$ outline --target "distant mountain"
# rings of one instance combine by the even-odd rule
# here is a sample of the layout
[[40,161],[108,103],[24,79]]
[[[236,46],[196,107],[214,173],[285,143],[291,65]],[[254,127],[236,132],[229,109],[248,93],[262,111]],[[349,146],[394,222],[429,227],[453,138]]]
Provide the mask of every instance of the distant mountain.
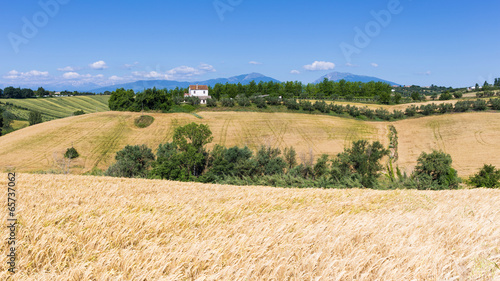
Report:
[[247,84],[253,80],[257,83],[261,81],[265,82],[272,81],[276,82],[280,82],[280,81],[270,77],[265,76],[259,73],[252,73],[226,78],[220,78],[207,80],[203,81],[187,82],[168,80],[142,80],[134,82],[103,87],[91,90],[89,92],[101,93],[107,91],[113,91],[118,88],[131,89],[135,91],[143,91],[144,89],[151,88],[155,87],[161,89],[167,88],[168,89],[172,89],[176,87],[186,88],[190,85],[196,84],[213,86],[218,83],[226,84],[226,82],[233,83],[238,83]]
[[313,83],[318,83],[323,81],[325,77],[329,80],[337,82],[343,79],[349,82],[364,82],[364,83],[372,81],[377,82],[383,82],[387,83],[391,85],[395,85],[400,86],[399,84],[389,81],[385,80],[375,77],[359,75],[351,74],[353,73],[339,72],[332,72],[330,73],[325,75],[321,77]]

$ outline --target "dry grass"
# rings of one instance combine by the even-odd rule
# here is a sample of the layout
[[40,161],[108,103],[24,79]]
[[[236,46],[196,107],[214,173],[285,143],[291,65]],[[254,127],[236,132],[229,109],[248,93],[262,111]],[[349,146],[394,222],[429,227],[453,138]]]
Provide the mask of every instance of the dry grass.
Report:
[[[241,187],[116,178],[52,175],[38,175],[20,174],[18,178],[18,214],[20,226],[17,234],[18,248],[18,272],[11,280],[500,280],[500,190],[483,189],[433,192],[408,190],[389,191],[359,190],[286,189],[263,187]],[[0,279],[7,280],[6,255],[0,255]],[[0,184],[6,186],[6,175],[2,173]],[[2,243],[1,252],[6,253],[6,243]],[[2,212],[2,220],[6,221],[6,212]],[[2,236],[8,236],[5,227]]]
[[500,118],[498,113],[476,113],[452,114],[391,122],[370,122],[320,115],[277,113],[237,112],[202,112],[203,119],[199,119],[189,114],[149,114],[156,119],[151,126],[141,129],[134,126],[134,121],[141,113],[119,112],[104,112],[66,118],[35,125],[0,137],[0,170],[16,167],[18,171],[29,172],[56,168],[55,159],[61,157],[68,147],[74,146],[82,156],[72,163],[72,173],[82,173],[90,170],[94,167],[105,169],[113,162],[115,153],[127,145],[146,144],[155,151],[159,144],[171,141],[175,127],[192,122],[209,124],[215,138],[209,148],[216,144],[228,146],[248,146],[254,150],[263,144],[282,148],[292,146],[296,148],[300,158],[307,158],[310,151],[317,157],[323,153],[333,156],[340,152],[355,139],[380,140],[383,144],[388,145],[387,126],[392,124],[397,128],[399,136],[399,166],[410,173],[422,151],[429,152],[433,149],[441,149],[452,155],[455,167],[461,176],[471,175],[486,163],[500,166],[500,157],[492,157],[500,154]]

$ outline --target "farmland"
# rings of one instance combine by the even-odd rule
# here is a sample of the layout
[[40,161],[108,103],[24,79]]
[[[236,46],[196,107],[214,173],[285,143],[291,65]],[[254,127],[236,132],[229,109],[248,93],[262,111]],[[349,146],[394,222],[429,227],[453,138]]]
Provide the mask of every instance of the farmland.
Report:
[[[13,280],[291,280],[498,280],[500,259],[500,190],[417,191],[413,190],[380,191],[355,189],[345,190],[293,189],[247,186],[227,186],[166,181],[65,175],[41,175],[19,174],[17,184],[19,190],[18,269]],[[1,255],[0,279],[7,280],[6,255]],[[2,173],[0,183],[6,187],[6,175]],[[6,252],[6,243],[2,243],[1,251]],[[2,220],[6,221],[6,212],[2,212]]]
[[[108,104],[109,96],[101,95],[97,95],[93,96],[83,96],[63,97],[28,99],[0,99],[0,102],[5,103],[11,103],[15,106],[25,108],[29,110],[41,112],[46,120],[49,120],[71,116],[76,110],[82,110],[87,113],[109,111]],[[24,119],[28,119],[28,111],[23,109],[15,108],[13,113]]]
[[72,172],[78,174],[88,172],[94,168],[105,169],[114,162],[114,154],[127,145],[144,144],[155,150],[160,143],[170,142],[176,127],[192,122],[208,124],[215,138],[209,148],[216,144],[228,146],[246,146],[256,150],[261,144],[283,148],[293,146],[297,150],[299,162],[309,158],[311,153],[316,158],[323,153],[333,156],[340,152],[355,139],[380,140],[384,145],[388,145],[388,125],[395,125],[399,135],[399,159],[397,164],[407,172],[411,172],[421,151],[429,152],[433,149],[441,149],[453,157],[453,166],[457,169],[460,176],[467,176],[476,172],[485,163],[500,166],[500,159],[492,156],[500,154],[500,120],[498,113],[491,112],[454,114],[434,116],[390,122],[371,122],[321,115],[251,112],[241,113],[225,111],[227,112],[198,112],[202,120],[190,114],[180,113],[170,114],[150,113],[156,119],[151,126],[141,129],[134,125],[134,120],[142,114],[127,112],[106,112],[89,114],[56,120],[32,126],[9,134],[0,138],[0,169],[4,171],[14,167],[19,171],[31,172],[57,169],[57,161],[68,147],[74,146],[82,156],[72,163]]

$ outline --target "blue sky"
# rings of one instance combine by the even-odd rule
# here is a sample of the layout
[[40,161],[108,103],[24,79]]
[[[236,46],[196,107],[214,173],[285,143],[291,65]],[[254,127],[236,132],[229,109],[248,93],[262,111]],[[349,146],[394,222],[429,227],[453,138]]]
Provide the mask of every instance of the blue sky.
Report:
[[469,86],[500,77],[500,16],[500,2],[496,0],[478,1],[385,0],[381,1],[301,1],[221,0],[139,1],[51,0],[27,1],[2,1],[0,19],[0,85],[21,85],[19,86],[92,83],[103,86],[145,79],[162,79],[192,81],[258,72],[283,81],[296,80],[308,83],[329,72],[336,71],[375,76],[402,84],[458,86]]

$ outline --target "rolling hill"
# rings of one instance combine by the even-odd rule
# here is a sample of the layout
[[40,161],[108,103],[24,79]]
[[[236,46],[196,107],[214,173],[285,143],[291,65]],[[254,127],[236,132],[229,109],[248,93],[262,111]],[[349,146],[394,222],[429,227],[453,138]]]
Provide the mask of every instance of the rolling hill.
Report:
[[364,83],[372,81],[377,82],[382,82],[387,83],[391,85],[394,85],[399,86],[399,84],[389,81],[375,77],[359,75],[354,74],[345,72],[332,72],[330,73],[325,75],[316,80],[314,83],[318,83],[323,81],[325,77],[329,80],[337,82],[343,79],[349,82],[362,82]]
[[422,151],[429,152],[433,149],[440,149],[450,154],[453,159],[453,165],[462,177],[473,174],[485,163],[500,166],[500,158],[491,156],[500,154],[500,122],[499,113],[474,113],[452,114],[391,122],[368,122],[322,115],[292,114],[288,113],[228,112],[198,112],[204,119],[199,119],[189,114],[166,114],[154,113],[155,122],[149,127],[142,129],[135,127],[134,121],[141,113],[119,112],[102,112],[60,119],[28,127],[0,137],[0,169],[4,170],[15,167],[17,171],[45,171],[58,168],[57,161],[61,159],[65,150],[73,145],[80,153],[81,157],[73,163],[73,173],[84,173],[95,167],[105,169],[114,162],[114,155],[126,145],[145,144],[154,150],[162,143],[170,141],[176,127],[192,122],[209,124],[215,138],[209,148],[216,144],[245,146],[255,149],[262,145],[277,146],[281,148],[292,146],[297,150],[299,163],[309,158],[310,151],[316,157],[323,153],[335,155],[343,150],[345,146],[358,139],[378,140],[388,145],[388,125],[392,124],[396,127],[399,137],[399,160],[398,165],[408,172],[412,171],[418,157]]
[[[108,102],[110,96],[100,95],[84,96],[60,97],[49,98],[27,99],[0,99],[0,102],[13,104],[19,107],[26,108],[29,110],[38,111],[42,113],[45,120],[49,120],[71,116],[75,111],[82,110],[86,113],[109,111]],[[14,108],[13,113],[24,119],[27,119],[29,112],[18,108]]]

